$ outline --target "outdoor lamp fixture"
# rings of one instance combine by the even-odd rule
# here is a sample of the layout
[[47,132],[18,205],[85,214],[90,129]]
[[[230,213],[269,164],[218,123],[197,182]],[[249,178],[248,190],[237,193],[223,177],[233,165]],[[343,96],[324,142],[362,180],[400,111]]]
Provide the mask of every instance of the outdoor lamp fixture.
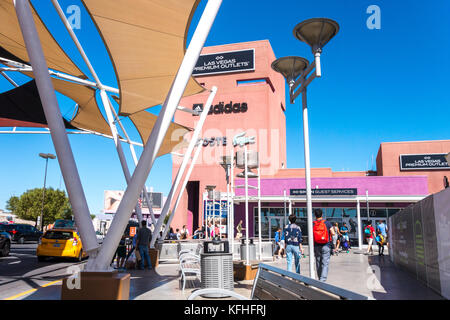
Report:
[[45,198],[46,179],[47,172],[48,160],[49,159],[56,159],[56,156],[52,154],[39,153],[39,156],[45,159],[46,161],[45,171],[44,178],[43,196],[42,199],[42,206],[40,218],[40,230],[43,231],[43,217]]
[[226,173],[226,179],[228,185],[229,183],[229,169],[231,166],[233,161],[232,156],[222,156],[222,162],[219,163],[225,171]]
[[[316,278],[314,267],[315,263],[313,245],[312,214],[310,157],[309,142],[308,116],[307,107],[307,98],[306,93],[308,85],[316,78],[321,78],[321,67],[320,58],[323,48],[339,31],[339,25],[334,20],[323,18],[314,18],[302,22],[296,25],[293,31],[294,36],[299,40],[308,44],[311,48],[314,55],[314,60],[310,65],[306,59],[298,57],[286,57],[275,60],[271,65],[273,70],[282,74],[289,86],[290,104],[294,104],[297,97],[302,93],[303,123],[304,145],[305,167],[306,194],[307,206],[308,230],[308,238],[310,262],[310,278]],[[311,72],[312,74],[308,77]]]
[[[305,70],[309,66],[309,61],[305,58],[293,56],[286,57],[280,58],[274,61],[271,66],[273,70],[277,72],[282,74],[288,84],[291,92],[296,80]],[[290,103],[293,103],[292,98]]]
[[217,187],[212,185],[208,185],[207,184],[206,189],[208,193],[208,197],[209,199],[213,199],[214,195],[214,189]]
[[[250,178],[258,178],[258,174],[257,174],[253,172],[252,172],[250,168],[248,168],[247,171],[247,177]],[[245,178],[245,169],[244,171],[236,175],[237,177],[241,178]]]

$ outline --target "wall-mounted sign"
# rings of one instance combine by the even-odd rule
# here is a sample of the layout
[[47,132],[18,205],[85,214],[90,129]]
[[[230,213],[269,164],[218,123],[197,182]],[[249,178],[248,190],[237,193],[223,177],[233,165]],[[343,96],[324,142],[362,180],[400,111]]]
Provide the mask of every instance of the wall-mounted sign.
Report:
[[[312,195],[319,196],[356,196],[357,194],[357,189],[355,188],[340,188],[338,189],[312,189],[311,191]],[[305,196],[306,194],[306,189],[290,189],[290,195],[293,196]]]
[[445,156],[448,154],[410,154],[406,155],[402,154],[400,157],[400,170],[437,170],[450,169],[450,164],[446,161]]
[[210,54],[200,55],[192,74],[193,76],[197,76],[227,73],[236,72],[255,71],[254,59],[255,49],[248,49],[250,50],[233,51]]
[[[221,102],[211,107],[209,112],[208,115],[217,114],[230,114],[243,113],[247,112],[248,108],[248,106],[246,102],[240,103],[235,103],[232,101],[228,102],[230,103]],[[199,113],[203,111],[203,104],[194,104],[193,107],[193,111],[199,112]],[[193,114],[193,116],[197,116],[195,115]]]
[[225,137],[214,137],[210,138],[201,138],[197,140],[196,147],[197,147],[201,144],[205,147],[209,146],[208,145],[212,147],[215,146],[227,146],[227,138]]

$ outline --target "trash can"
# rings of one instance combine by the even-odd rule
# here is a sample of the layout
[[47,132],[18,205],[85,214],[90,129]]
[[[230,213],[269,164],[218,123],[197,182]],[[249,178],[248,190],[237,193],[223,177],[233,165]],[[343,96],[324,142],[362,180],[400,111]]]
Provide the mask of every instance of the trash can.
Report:
[[[249,239],[249,261],[252,261],[256,260],[256,246],[253,242],[253,239]],[[241,241],[240,251],[241,255],[241,260],[247,261],[247,250],[246,245],[247,247],[247,242],[245,238],[242,238]]]
[[[213,240],[204,242],[204,253],[200,254],[201,274],[201,288],[217,288],[229,290],[234,290],[233,263],[232,255],[229,251],[228,241]],[[202,297],[213,298],[218,298],[227,297],[227,295],[221,294],[206,294]]]

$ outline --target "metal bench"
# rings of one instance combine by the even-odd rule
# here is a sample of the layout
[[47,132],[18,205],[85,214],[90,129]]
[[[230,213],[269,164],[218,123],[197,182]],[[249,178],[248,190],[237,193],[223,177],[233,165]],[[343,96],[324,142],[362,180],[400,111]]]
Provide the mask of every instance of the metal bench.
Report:
[[180,265],[181,279],[183,282],[182,290],[184,291],[186,283],[186,277],[190,275],[194,275],[195,276],[200,277],[201,273],[200,272],[200,257],[194,254],[187,252],[181,255],[180,254],[180,259],[179,263]]
[[369,297],[358,294],[348,290],[344,289],[303,276],[278,268],[264,264],[260,264],[254,281],[250,299],[234,292],[226,290],[213,288],[196,290],[187,299],[192,300],[201,295],[215,293],[229,294],[228,295],[241,300],[339,300],[343,299],[348,300],[369,300]]

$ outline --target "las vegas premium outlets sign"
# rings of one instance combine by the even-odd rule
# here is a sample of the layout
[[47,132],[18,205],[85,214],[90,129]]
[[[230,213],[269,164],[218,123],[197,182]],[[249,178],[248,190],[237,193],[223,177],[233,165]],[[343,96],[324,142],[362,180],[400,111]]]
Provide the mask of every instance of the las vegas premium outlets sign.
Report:
[[210,54],[200,55],[192,74],[194,76],[202,76],[207,75],[229,73],[236,72],[255,71],[255,66],[254,62],[255,58],[255,49],[247,49],[249,50],[232,51]]
[[450,165],[445,158],[446,154],[410,154],[406,155],[402,154],[400,157],[400,171],[409,170],[439,170],[450,169]]

